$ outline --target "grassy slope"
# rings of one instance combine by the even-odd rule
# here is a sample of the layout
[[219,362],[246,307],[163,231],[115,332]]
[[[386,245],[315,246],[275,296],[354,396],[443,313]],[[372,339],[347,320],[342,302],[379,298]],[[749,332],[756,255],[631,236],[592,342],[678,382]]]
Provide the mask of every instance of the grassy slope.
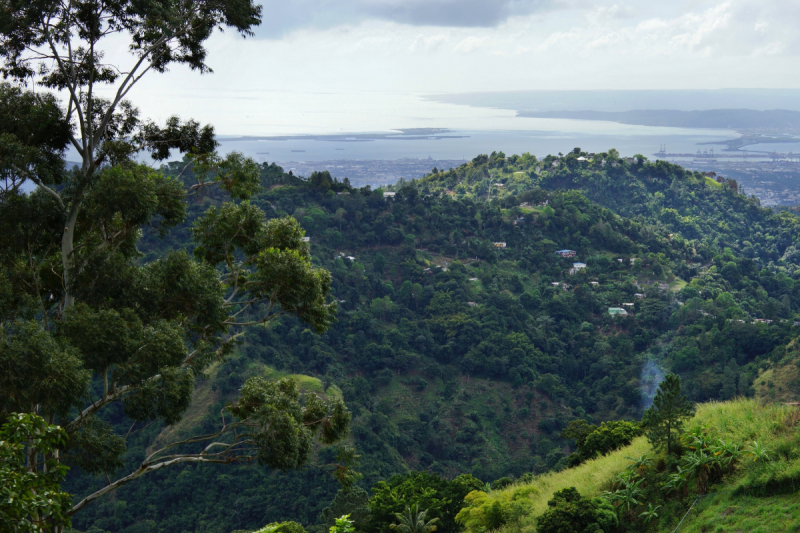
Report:
[[[800,531],[800,427],[800,409],[779,404],[761,405],[757,400],[741,399],[729,402],[715,402],[699,405],[695,418],[686,425],[687,429],[697,426],[707,427],[717,437],[744,442],[743,449],[756,438],[773,452],[774,460],[763,467],[746,460],[733,476],[710,488],[710,492],[726,492],[717,496],[707,496],[700,501],[681,527],[680,532],[743,531],[750,533],[757,531]],[[609,488],[609,481],[634,461],[630,458],[640,457],[650,450],[645,438],[639,438],[630,445],[600,458],[561,472],[542,475],[529,484],[519,484],[488,494],[492,500],[523,502],[528,512],[518,523],[503,527],[503,533],[534,533],[536,529],[536,517],[542,514],[554,492],[569,487],[576,487],[583,496],[596,497]],[[671,532],[677,526],[680,516],[663,516],[658,531]],[[766,483],[783,480],[781,487],[761,489]]]

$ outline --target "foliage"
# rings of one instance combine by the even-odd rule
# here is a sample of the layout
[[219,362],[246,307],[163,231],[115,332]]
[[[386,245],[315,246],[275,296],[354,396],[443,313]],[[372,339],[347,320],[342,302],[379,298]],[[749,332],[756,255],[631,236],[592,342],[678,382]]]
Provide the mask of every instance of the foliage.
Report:
[[569,426],[561,434],[562,438],[575,438],[577,447],[577,451],[568,458],[569,466],[575,466],[584,461],[620,448],[629,444],[636,437],[642,435],[642,429],[638,423],[625,421],[602,422],[599,427],[587,425],[584,420],[572,421]]
[[673,450],[673,444],[676,440],[676,436],[682,429],[684,420],[692,417],[695,412],[695,406],[681,391],[681,378],[673,374],[668,374],[660,385],[651,407],[646,410],[642,419],[642,424],[646,429],[648,440],[657,448],[666,447],[668,456]]
[[548,503],[551,508],[537,519],[537,532],[542,533],[568,533],[572,532],[593,533],[612,533],[618,528],[618,520],[613,508],[601,498],[593,499],[583,498],[576,489],[571,487],[557,492]]
[[[419,514],[418,508],[424,508],[426,516],[430,515],[430,520],[436,520],[437,531],[452,533],[458,531],[455,520],[467,494],[483,486],[479,480],[467,474],[463,474],[450,481],[428,472],[412,472],[405,475],[396,475],[385,481],[380,481],[373,487],[369,505],[371,517],[366,530],[383,533],[389,532],[400,514],[413,506],[417,511],[415,515]],[[418,519],[414,518],[411,522],[416,523]]]
[[335,524],[329,529],[330,533],[355,533],[355,528],[353,522],[348,515],[344,515],[341,517],[336,519]]
[[329,506],[325,507],[320,514],[318,520],[321,524],[329,528],[334,525],[336,518],[346,514],[351,517],[354,527],[358,530],[364,530],[370,518],[370,512],[368,507],[369,495],[365,490],[357,486],[339,489]]
[[30,414],[10,414],[0,428],[0,488],[0,528],[11,533],[38,533],[70,525],[70,520],[67,512],[71,505],[71,496],[59,488],[66,474],[67,468],[51,455],[53,451],[64,447],[66,436],[61,428],[49,424],[41,417]]
[[301,524],[291,521],[287,521],[285,522],[275,523],[269,524],[258,530],[252,533],[306,533],[306,531]]
[[411,506],[407,506],[403,513],[396,513],[397,523],[390,524],[390,529],[400,531],[400,533],[431,533],[437,530],[437,523],[440,518],[433,518],[426,521],[428,510],[420,510],[419,505],[415,503]]

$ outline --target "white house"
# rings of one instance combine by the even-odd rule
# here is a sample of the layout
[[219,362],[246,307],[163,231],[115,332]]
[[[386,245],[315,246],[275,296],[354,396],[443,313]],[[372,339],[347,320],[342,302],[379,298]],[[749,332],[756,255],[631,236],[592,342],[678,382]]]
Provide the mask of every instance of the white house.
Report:
[[505,248],[507,247],[507,243],[505,242],[493,242],[493,245],[498,248]]
[[383,195],[384,199],[394,198],[396,194],[396,192],[384,192]]

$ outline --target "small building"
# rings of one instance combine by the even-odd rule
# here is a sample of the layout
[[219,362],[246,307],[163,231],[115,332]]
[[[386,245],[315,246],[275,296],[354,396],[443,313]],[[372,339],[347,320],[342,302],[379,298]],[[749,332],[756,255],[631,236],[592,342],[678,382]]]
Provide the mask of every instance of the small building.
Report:
[[466,303],[470,306],[478,306],[478,303],[474,302],[470,302],[472,301]]
[[342,192],[337,192],[337,195],[350,195],[350,192],[344,191]]
[[507,243],[505,242],[493,242],[493,245],[498,248],[505,248],[507,247]]
[[556,160],[552,162],[552,166],[554,167],[558,167],[560,164],[561,163],[557,160]]
[[635,258],[630,258],[630,264],[633,265],[634,265],[638,258],[633,257]]
[[396,194],[396,192],[384,192],[383,195],[384,199],[387,199],[394,198]]
[[619,263],[623,263],[623,259],[622,258],[618,258],[617,260]]
[[573,267],[569,270],[570,275],[573,275],[579,272],[587,266],[585,263],[573,263]]
[[658,283],[658,289],[661,291],[665,291],[669,290],[669,284],[665,283]]
[[623,307],[634,307],[635,304],[633,303],[622,303]]
[[635,298],[639,299],[643,299],[645,298],[645,294],[641,293],[636,293],[634,294]]
[[469,278],[469,281],[478,281],[478,278]]
[[310,242],[310,237],[302,237],[302,242],[308,242],[306,243]]
[[352,256],[346,256],[344,257],[352,262],[356,261],[356,257]]
[[759,323],[769,324],[773,322],[774,321],[769,319],[758,318],[753,321]]
[[558,287],[562,284],[559,282],[551,282],[551,286],[556,287]]
[[577,158],[577,161],[582,162],[588,161],[587,160],[587,158],[582,156],[581,156]]
[[617,307],[612,307],[608,309],[608,311],[611,316],[627,316],[628,312],[623,308]]
[[595,281],[591,281],[590,283],[591,285],[597,287],[595,286],[599,286],[599,282]]
[[572,250],[565,249],[563,250],[559,250],[555,252],[565,258],[575,257],[577,254],[577,252]]

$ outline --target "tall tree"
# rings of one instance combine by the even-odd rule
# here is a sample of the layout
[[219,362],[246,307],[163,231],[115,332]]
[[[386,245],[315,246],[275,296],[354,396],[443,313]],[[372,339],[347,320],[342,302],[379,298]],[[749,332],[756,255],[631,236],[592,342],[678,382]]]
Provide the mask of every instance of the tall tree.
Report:
[[652,406],[646,410],[642,419],[642,424],[646,429],[646,435],[653,446],[660,448],[666,446],[668,455],[672,453],[673,445],[677,438],[685,420],[692,417],[695,412],[695,406],[681,391],[681,382],[680,377],[674,374],[668,374],[659,386]]
[[[0,422],[15,413],[35,414],[63,426],[69,438],[66,447],[31,448],[32,457],[63,461],[90,474],[103,474],[109,483],[76,503],[66,514],[71,515],[101,496],[152,471],[180,463],[256,461],[278,469],[297,468],[309,460],[315,438],[327,445],[343,439],[351,417],[340,398],[301,394],[292,380],[273,382],[254,377],[243,386],[239,399],[226,409],[216,430],[150,450],[137,469],[118,477],[128,436],[151,422],[177,423],[190,404],[195,380],[212,363],[230,353],[246,327],[266,323],[282,315],[294,315],[321,333],[332,324],[336,304],[329,302],[330,273],[313,266],[303,231],[294,219],[269,219],[247,200],[260,186],[259,165],[240,154],[216,155],[213,128],[171,117],[164,128],[140,119],[138,110],[124,98],[147,71],[162,72],[176,62],[207,73],[205,42],[216,28],[230,27],[247,36],[260,20],[260,8],[250,0],[168,1],[90,0],[78,2],[10,0],[0,3],[0,52],[3,74],[22,83],[27,80],[67,95],[62,108],[53,97],[5,84],[0,87],[0,118],[11,116],[14,120],[0,120],[0,154],[9,154],[0,167],[0,295]],[[145,231],[165,236],[185,219],[187,199],[214,188],[226,190],[229,201],[210,208],[193,226],[194,256],[180,250],[146,262],[136,246]],[[191,154],[181,176],[176,180],[133,160],[144,149],[156,160],[166,159],[173,150]],[[104,47],[112,36],[129,38],[133,64],[125,71],[103,62]],[[118,434],[102,415],[114,404],[121,404],[131,430]],[[81,157],[80,167],[66,171],[63,154],[70,143]],[[111,100],[96,96],[102,85],[113,87]],[[349,471],[337,468],[336,473],[344,479]]]

